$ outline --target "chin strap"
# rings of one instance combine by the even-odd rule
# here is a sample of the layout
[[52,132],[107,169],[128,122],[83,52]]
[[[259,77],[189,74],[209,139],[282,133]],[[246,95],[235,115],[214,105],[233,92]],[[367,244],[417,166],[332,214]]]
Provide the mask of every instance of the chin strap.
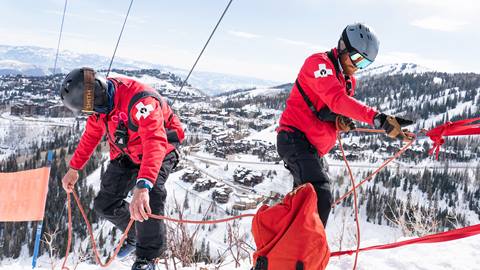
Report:
[[87,113],[94,113],[94,99],[95,77],[95,73],[93,69],[89,68],[83,68],[84,80],[84,88],[83,105],[82,112]]

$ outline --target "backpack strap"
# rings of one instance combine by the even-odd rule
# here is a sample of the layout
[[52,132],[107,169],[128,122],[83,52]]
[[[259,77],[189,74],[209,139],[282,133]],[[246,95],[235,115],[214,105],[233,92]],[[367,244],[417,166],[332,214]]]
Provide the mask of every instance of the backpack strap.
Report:
[[305,102],[312,112],[316,115],[317,115],[317,111],[313,103],[308,97],[303,89],[300,84],[298,78],[297,78],[295,82],[295,84],[298,90],[302,96]]
[[319,120],[332,122],[336,121],[336,118],[337,114],[333,113],[327,106],[323,107],[320,111],[317,111],[313,103],[308,97],[297,79],[295,83],[297,87],[305,102],[308,106],[312,112]]
[[252,270],[268,270],[268,260],[266,256],[259,256],[257,259],[255,266]]
[[[332,112],[327,106],[323,107],[320,111],[317,111],[312,101],[310,100],[301,86],[297,78],[295,82],[296,85],[305,102],[317,118],[322,121],[335,122],[338,114]],[[340,69],[339,65],[338,60],[334,55],[333,50],[326,52],[327,56],[334,66],[337,79],[340,81],[339,75],[340,73]],[[349,76],[345,75],[347,93],[350,94],[351,88],[352,88],[352,84]]]
[[333,50],[329,50],[331,51],[326,52],[327,56],[334,66],[335,70],[335,73],[338,80],[339,78],[340,68],[338,63],[338,59],[334,56]]
[[133,96],[130,101],[128,107],[128,128],[133,131],[136,132],[138,131],[138,125],[134,124],[131,118],[131,113],[130,113],[133,106],[140,100],[147,97],[152,97],[158,100],[160,104],[160,107],[162,107],[162,101],[161,97],[158,93],[151,91],[141,91]]

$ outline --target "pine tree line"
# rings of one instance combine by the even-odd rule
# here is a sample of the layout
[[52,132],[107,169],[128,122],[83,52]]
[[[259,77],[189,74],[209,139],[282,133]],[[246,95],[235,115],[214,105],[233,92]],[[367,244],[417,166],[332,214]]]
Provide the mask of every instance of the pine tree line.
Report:
[[[32,146],[35,154],[25,160],[23,164],[17,164],[18,156],[14,155],[10,156],[6,161],[0,163],[0,167],[3,172],[13,172],[23,170],[38,168],[46,165],[47,161],[46,149],[54,149],[52,163],[51,163],[46,206],[43,231],[44,235],[57,233],[53,240],[53,245],[56,249],[56,255],[61,255],[65,253],[66,247],[67,218],[66,203],[66,194],[61,185],[61,180],[68,169],[68,162],[74,150],[79,138],[79,133],[74,133],[72,130],[63,134],[56,134],[54,141],[41,143],[39,148],[36,144]],[[18,258],[23,246],[27,245],[30,257],[33,253],[33,247],[37,222],[5,222],[0,224],[0,236],[2,240],[0,243],[0,258]],[[79,180],[76,186],[78,194],[84,206],[87,210],[87,215],[92,224],[96,223],[99,220],[93,211],[88,211],[88,209],[93,209],[93,201],[95,193],[92,187],[86,184],[85,177],[90,174],[99,167],[102,160],[102,148],[100,144],[95,153],[82,171],[79,171]],[[85,239],[87,236],[86,228],[80,213],[75,205],[72,205],[73,242],[76,239]],[[47,250],[45,244],[41,244],[40,255],[44,254]],[[101,235],[99,242],[105,241]],[[54,145],[57,147],[49,148]]]
[[[449,169],[447,165],[444,170],[433,170],[425,169],[421,172],[395,171],[387,168],[379,172],[370,185],[360,188],[358,204],[360,208],[365,210],[367,221],[381,225],[398,226],[397,220],[402,220],[407,224],[429,223],[433,233],[469,225],[466,216],[469,210],[480,217],[480,164],[474,170],[475,177],[472,179],[468,172]],[[334,190],[335,200],[348,191],[350,187],[345,180],[348,175],[339,175],[334,183],[337,185]],[[352,207],[352,196],[341,202],[344,207]],[[421,198],[413,199],[413,193],[420,194]],[[372,172],[364,172],[361,178],[365,177]],[[458,209],[463,209],[459,213]]]

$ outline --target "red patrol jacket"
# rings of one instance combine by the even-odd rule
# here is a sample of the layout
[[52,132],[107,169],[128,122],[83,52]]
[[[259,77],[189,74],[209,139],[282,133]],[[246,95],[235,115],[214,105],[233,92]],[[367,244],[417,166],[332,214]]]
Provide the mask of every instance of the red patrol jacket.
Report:
[[[156,98],[149,96],[142,98],[135,103],[130,112],[130,115],[133,123],[138,126],[138,131],[128,130],[129,139],[127,145],[124,149],[120,149],[115,143],[115,134],[120,116],[123,112],[124,117],[128,115],[128,106],[130,101],[135,94],[145,91],[157,91],[146,85],[129,78],[108,78],[109,81],[113,83],[115,88],[114,103],[114,109],[108,114],[95,114],[88,117],[85,131],[70,162],[70,167],[74,169],[82,169],[88,160],[98,144],[106,133],[110,149],[110,159],[112,160],[123,154],[128,155],[134,163],[140,164],[138,178],[144,178],[155,184],[164,157],[176,148],[167,142],[166,128],[175,132],[180,142],[184,140],[184,131],[179,120],[165,100],[160,103]],[[124,124],[128,127],[128,122]]]
[[[340,71],[337,78],[334,65],[328,57],[327,53],[316,53],[307,58],[298,75],[298,82],[314,105],[317,111],[327,106],[332,112],[349,117],[355,120],[373,125],[373,119],[378,111],[367,106],[353,98],[355,85],[355,78],[351,75],[352,87],[349,94],[347,93],[345,76]],[[277,130],[293,131],[288,126],[294,127],[303,132],[308,140],[317,150],[320,156],[327,154],[335,144],[336,138],[336,128],[335,123],[323,121],[319,120],[310,109],[294,83],[291,93],[286,102],[286,108],[281,117],[280,122],[280,126]],[[333,49],[334,58],[338,60],[338,53],[336,49]]]

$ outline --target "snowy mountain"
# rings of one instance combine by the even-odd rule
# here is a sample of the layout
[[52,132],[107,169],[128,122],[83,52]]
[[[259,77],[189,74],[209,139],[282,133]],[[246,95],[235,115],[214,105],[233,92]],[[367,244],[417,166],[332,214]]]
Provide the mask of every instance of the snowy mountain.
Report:
[[362,70],[358,71],[355,75],[355,77],[359,78],[371,76],[389,75],[410,74],[416,73],[433,72],[433,70],[418,65],[413,63],[397,63],[395,64],[383,65],[379,66],[375,66]]
[[[54,65],[56,50],[48,48],[29,46],[16,46],[0,45],[0,75],[11,74],[19,74],[37,76],[47,75],[51,74]],[[226,91],[242,88],[261,87],[270,86],[278,84],[277,82],[244,76],[202,71],[194,71],[189,79],[189,83],[205,92],[207,94],[212,95]],[[81,54],[66,50],[59,53],[56,72],[65,73],[72,69],[84,66],[88,66],[97,69],[107,69],[110,61],[110,57],[93,54]],[[138,69],[158,69],[164,72],[169,72],[174,73],[183,78],[188,74],[187,70],[159,64],[156,64],[117,57],[112,68],[119,69],[135,70]]]
[[43,70],[41,67],[34,65],[14,60],[0,60],[0,75],[19,74],[34,76],[41,74],[43,74]]

